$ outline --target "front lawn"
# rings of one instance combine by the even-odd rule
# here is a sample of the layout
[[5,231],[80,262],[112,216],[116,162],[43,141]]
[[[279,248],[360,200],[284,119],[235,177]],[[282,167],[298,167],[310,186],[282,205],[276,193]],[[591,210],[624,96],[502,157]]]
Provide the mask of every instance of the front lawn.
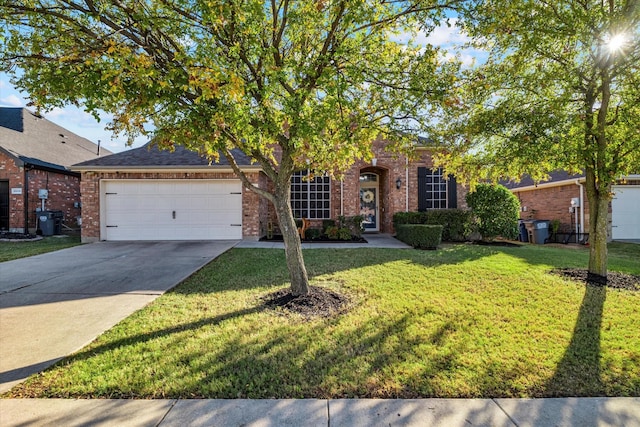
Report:
[[40,240],[32,241],[0,241],[0,262],[8,261],[54,251],[70,247],[75,246],[80,244],[80,236],[49,236]]
[[[328,287],[350,297],[351,310],[331,318],[306,321],[294,315],[263,308],[261,296],[288,285],[283,250],[232,249],[173,290],[116,326],[89,346],[11,391],[12,397],[212,398],[470,397],[615,396],[640,396],[640,292],[606,289],[573,282],[547,273],[554,267],[585,267],[588,254],[584,249],[553,248],[534,245],[512,248],[454,245],[435,251],[376,249],[315,249],[304,251],[312,284]],[[636,247],[624,245],[610,249],[610,269],[640,276],[640,263],[634,253]]]

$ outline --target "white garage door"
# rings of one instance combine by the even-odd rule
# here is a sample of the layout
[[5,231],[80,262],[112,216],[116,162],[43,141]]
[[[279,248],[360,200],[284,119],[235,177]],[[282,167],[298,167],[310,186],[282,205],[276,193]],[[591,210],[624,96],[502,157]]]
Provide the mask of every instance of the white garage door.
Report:
[[640,239],[640,187],[636,186],[614,186],[613,190],[615,194],[612,203],[612,238],[621,240],[624,239]]
[[236,180],[115,180],[102,182],[103,217],[101,223],[102,240],[201,240],[242,239],[242,189],[240,181]]

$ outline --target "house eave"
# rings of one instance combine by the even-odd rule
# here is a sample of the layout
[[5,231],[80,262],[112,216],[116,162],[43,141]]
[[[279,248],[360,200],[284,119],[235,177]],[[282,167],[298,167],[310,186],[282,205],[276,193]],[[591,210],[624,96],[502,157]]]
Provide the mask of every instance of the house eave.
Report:
[[[85,166],[73,166],[70,170],[83,173],[86,172],[93,172],[98,173],[102,172],[151,173],[181,173],[185,172],[194,173],[234,173],[233,169],[229,166],[175,166],[170,166]],[[240,170],[244,172],[261,172],[262,166],[241,166]]]
[[[523,187],[513,188],[509,190],[514,193],[532,191],[540,189],[559,187],[569,185],[573,185],[577,183],[584,183],[587,179],[584,177],[577,178],[567,179],[564,180],[531,185]],[[623,176],[617,181],[634,180],[640,180],[640,175],[633,174],[631,175]]]

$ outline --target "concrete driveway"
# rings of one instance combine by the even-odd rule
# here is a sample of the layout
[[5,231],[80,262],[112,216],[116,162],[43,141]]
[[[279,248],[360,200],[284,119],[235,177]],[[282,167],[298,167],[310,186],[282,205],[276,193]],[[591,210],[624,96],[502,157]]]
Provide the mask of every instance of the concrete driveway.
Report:
[[67,355],[82,348],[102,333],[179,283],[218,256],[236,245],[239,241],[218,241],[192,242],[103,242],[80,246],[36,256],[0,263],[0,393],[6,391],[32,374],[40,371]]

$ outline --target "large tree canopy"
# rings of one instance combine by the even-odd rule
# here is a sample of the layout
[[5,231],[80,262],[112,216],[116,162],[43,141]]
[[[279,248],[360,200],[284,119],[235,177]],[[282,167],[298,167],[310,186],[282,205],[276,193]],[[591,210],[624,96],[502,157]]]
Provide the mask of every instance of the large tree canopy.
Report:
[[[381,133],[401,147],[408,136],[424,129],[424,116],[450,85],[456,66],[453,62],[440,63],[437,50],[404,43],[399,35],[431,30],[454,0],[267,0],[0,0],[0,18],[4,32],[0,46],[2,70],[15,73],[14,85],[27,91],[36,107],[45,109],[75,103],[92,112],[103,110],[113,114],[112,130],[132,137],[149,132],[160,146],[183,145],[215,160],[220,153],[227,157],[246,187],[269,199],[274,205],[283,232],[293,293],[308,293],[308,281],[289,203],[289,184],[292,173],[303,168],[332,173],[343,171],[358,158],[370,158],[371,140]],[[238,169],[230,152],[236,147],[252,157],[275,184],[272,192],[254,187]]]
[[468,8],[460,21],[476,46],[488,50],[488,59],[482,65],[467,71],[459,82],[456,93],[446,103],[448,107],[443,116],[441,134],[443,140],[448,140],[450,151],[440,159],[471,180],[510,178],[519,179],[525,172],[537,180],[543,179],[548,172],[558,169],[585,173],[589,208],[590,272],[606,276],[607,213],[613,184],[623,175],[640,172],[640,1],[568,0],[551,1],[529,0],[479,0],[467,3]]

